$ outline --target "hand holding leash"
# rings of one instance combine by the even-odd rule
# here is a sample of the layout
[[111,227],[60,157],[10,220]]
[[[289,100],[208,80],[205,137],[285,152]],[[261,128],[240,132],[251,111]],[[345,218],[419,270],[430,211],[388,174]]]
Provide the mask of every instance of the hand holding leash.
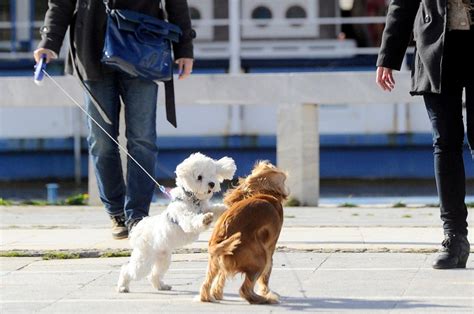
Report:
[[38,86],[42,85],[44,76],[44,71],[46,68],[47,60],[47,56],[46,54],[42,54],[39,59],[36,65],[35,66],[34,77],[34,81]]

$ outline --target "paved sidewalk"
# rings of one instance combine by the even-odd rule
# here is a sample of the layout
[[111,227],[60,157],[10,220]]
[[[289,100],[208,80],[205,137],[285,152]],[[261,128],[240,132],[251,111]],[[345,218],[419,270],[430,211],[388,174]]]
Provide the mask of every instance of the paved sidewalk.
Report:
[[[285,208],[285,222],[279,242],[279,249],[310,250],[327,252],[336,251],[357,252],[361,251],[378,252],[390,251],[395,252],[436,252],[443,237],[438,208],[398,208],[376,207],[341,208],[332,207],[304,208]],[[20,250],[35,253],[53,250],[92,252],[129,249],[128,240],[114,241],[110,234],[108,218],[101,207],[74,206],[66,207],[42,207],[30,206],[22,207],[13,206],[9,207],[0,207],[0,251]],[[201,235],[198,241],[186,247],[187,250],[205,251],[211,231],[207,231]],[[155,205],[151,211],[152,215],[160,212],[165,208]],[[469,215],[469,224],[474,226],[474,217]],[[470,241],[474,243],[473,233],[470,233]]]
[[170,270],[165,277],[165,282],[174,287],[170,292],[155,291],[145,279],[131,284],[131,294],[120,294],[115,291],[120,266],[126,262],[127,258],[109,258],[44,261],[38,258],[0,258],[1,268],[1,286],[0,313],[22,312],[63,313],[275,313],[289,312],[302,313],[348,312],[363,313],[474,313],[474,264],[471,258],[467,270],[452,270],[442,271],[430,269],[433,254],[391,253],[387,254],[373,253],[292,253],[277,252],[274,257],[274,267],[269,286],[281,296],[281,304],[271,306],[249,305],[238,296],[238,289],[243,279],[238,276],[226,285],[224,300],[219,304],[205,304],[192,301],[198,292],[206,271],[206,254],[174,254]]
[[[430,266],[443,236],[436,208],[392,208],[371,206],[354,208],[321,207],[317,208],[285,208],[285,224],[274,259],[274,269],[270,283],[271,287],[282,296],[280,304],[272,306],[252,306],[240,299],[237,292],[242,280],[239,275],[226,286],[224,301],[219,304],[205,304],[193,302],[205,275],[207,256],[204,252],[210,232],[204,233],[197,242],[173,255],[173,263],[164,280],[174,288],[168,292],[155,291],[145,279],[131,284],[131,294],[118,294],[115,289],[119,268],[129,258],[87,258],[63,260],[44,260],[40,257],[0,257],[0,313],[24,312],[65,313],[180,313],[228,313],[239,312],[266,313],[295,312],[322,313],[326,312],[389,313],[474,313],[474,258],[468,261],[467,269],[445,270],[433,270]],[[84,256],[99,256],[104,252],[128,249],[128,241],[111,240],[108,218],[100,207],[0,207],[0,250],[3,254],[20,249],[30,255],[41,255],[49,251],[79,252]],[[152,214],[160,213],[163,207],[152,207]],[[471,209],[469,224],[474,225]],[[470,242],[474,243],[471,231]]]

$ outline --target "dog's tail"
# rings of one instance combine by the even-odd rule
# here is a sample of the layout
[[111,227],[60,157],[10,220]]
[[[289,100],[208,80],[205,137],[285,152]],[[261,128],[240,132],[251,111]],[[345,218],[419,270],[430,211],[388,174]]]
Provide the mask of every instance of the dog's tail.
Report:
[[225,240],[217,244],[209,246],[209,247],[208,251],[210,255],[233,255],[233,252],[241,242],[241,233],[239,232],[234,234]]

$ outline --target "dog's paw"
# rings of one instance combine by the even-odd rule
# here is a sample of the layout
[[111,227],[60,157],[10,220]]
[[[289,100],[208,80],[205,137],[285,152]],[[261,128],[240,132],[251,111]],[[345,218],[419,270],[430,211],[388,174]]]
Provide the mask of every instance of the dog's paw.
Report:
[[221,291],[220,291],[215,290],[211,291],[211,298],[213,298],[215,300],[223,300],[223,292]]
[[161,286],[157,288],[159,289],[157,290],[164,291],[168,291],[172,289],[172,287],[173,286],[169,285],[163,283],[159,285]]
[[121,293],[127,293],[129,292],[129,288],[124,286],[119,286],[117,289],[118,292]]
[[212,223],[214,215],[213,213],[207,213],[203,215],[203,221],[202,219],[203,225],[208,226]]
[[218,303],[218,302],[214,297],[210,296],[207,298],[200,295],[196,295],[193,299],[194,302],[207,302]]
[[280,303],[279,298],[280,300],[280,295],[276,293],[269,290],[263,291],[261,289],[261,291],[257,293],[267,299],[267,302],[270,304],[276,304]]

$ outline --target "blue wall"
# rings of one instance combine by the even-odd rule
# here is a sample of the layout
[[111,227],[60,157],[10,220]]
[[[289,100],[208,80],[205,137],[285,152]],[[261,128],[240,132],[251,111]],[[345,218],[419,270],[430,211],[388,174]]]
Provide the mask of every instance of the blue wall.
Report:
[[[322,135],[320,139],[320,168],[321,178],[386,178],[432,178],[434,174],[431,141],[431,134],[395,135],[381,135]],[[199,151],[214,158],[229,156],[235,159],[238,167],[237,176],[243,176],[248,174],[256,160],[267,159],[276,163],[276,138],[272,136],[217,136],[213,137],[163,137],[158,139],[159,155],[156,168],[156,175],[158,179],[174,178],[174,169],[178,163],[194,152]],[[0,140],[0,181],[45,179],[47,178],[72,179],[74,174],[73,138],[64,139],[22,139]],[[82,176],[87,178],[87,146],[85,140],[82,140]],[[466,148],[465,155],[467,177],[474,179],[474,165]]]

